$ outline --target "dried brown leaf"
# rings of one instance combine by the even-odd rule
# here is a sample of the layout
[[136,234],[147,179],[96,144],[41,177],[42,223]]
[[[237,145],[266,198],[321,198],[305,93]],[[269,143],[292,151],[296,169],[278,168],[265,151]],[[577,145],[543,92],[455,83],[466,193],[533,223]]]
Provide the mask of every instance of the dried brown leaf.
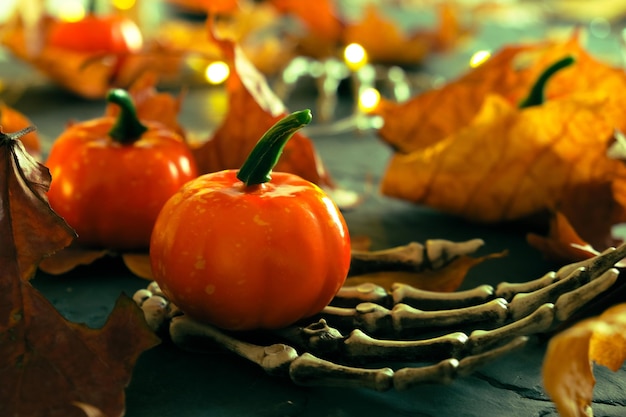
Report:
[[121,416],[124,411],[124,388],[128,383],[134,362],[142,351],[156,344],[158,339],[146,324],[141,311],[129,297],[120,297],[104,328],[97,330],[67,321],[54,308],[29,282],[42,258],[69,245],[75,236],[74,232],[49,206],[46,195],[51,181],[49,171],[26,153],[21,143],[6,135],[1,135],[0,140],[0,257],[0,393],[3,414],[12,415],[61,417],[85,416],[76,403],[84,403],[101,410],[107,417]]
[[575,262],[591,258],[599,254],[592,246],[581,238],[571,225],[565,216],[561,212],[552,213],[548,235],[544,236],[534,233],[527,234],[527,240],[529,244],[540,251],[549,259],[564,263]]
[[[215,172],[226,169],[237,169],[241,166],[256,143],[266,131],[286,114],[285,106],[269,87],[265,78],[247,59],[239,47],[229,40],[219,40],[231,69],[231,74],[227,82],[228,102],[228,110],[224,120],[208,141],[194,148],[193,152],[201,173]],[[298,132],[287,143],[275,171],[288,172],[298,175],[318,185],[331,185],[332,182],[321,161],[310,139]]]
[[77,246],[71,246],[50,256],[45,257],[39,264],[39,269],[49,274],[58,275],[66,273],[82,265],[89,265],[101,258],[112,255],[109,250],[94,250],[86,248],[82,248]]

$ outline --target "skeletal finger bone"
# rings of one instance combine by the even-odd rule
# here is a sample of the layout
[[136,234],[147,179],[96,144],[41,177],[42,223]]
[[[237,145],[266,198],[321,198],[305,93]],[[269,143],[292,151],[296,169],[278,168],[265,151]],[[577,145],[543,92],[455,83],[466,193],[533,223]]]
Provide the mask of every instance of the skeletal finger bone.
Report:
[[319,358],[309,353],[304,353],[293,361],[290,365],[289,370],[289,376],[296,384],[303,385],[316,385],[367,388],[379,391],[386,391],[393,387],[393,381],[394,371],[390,368],[369,369],[363,368],[356,368],[338,364]]
[[172,341],[181,348],[194,351],[203,351],[209,346],[221,346],[258,365],[270,374],[284,374],[289,365],[298,355],[294,348],[280,343],[268,346],[260,346],[245,342],[227,334],[212,326],[198,322],[186,316],[180,316],[172,319],[170,325],[170,333]]
[[556,308],[556,319],[560,322],[564,322],[583,306],[611,287],[617,280],[619,273],[618,269],[612,268],[605,272],[597,278],[585,285],[575,290],[564,294],[559,297],[555,304]]
[[352,307],[363,302],[371,302],[383,305],[390,305],[392,302],[391,298],[387,291],[384,287],[371,283],[365,283],[355,286],[342,286],[332,301],[332,305],[340,307]]
[[439,239],[437,240],[429,240],[423,245],[416,242],[412,242],[406,245],[378,251],[352,251],[352,257],[349,275],[354,275],[382,271],[410,271],[417,272],[429,269],[438,269],[444,267],[459,256],[471,254],[484,245],[484,241],[480,239],[474,239],[463,242],[455,242]]
[[144,312],[144,316],[148,325],[153,331],[157,331],[166,320],[168,313],[168,302],[164,297],[154,295],[149,297],[142,302],[141,308]]
[[431,269],[438,269],[443,267],[451,262],[460,256],[470,254],[475,252],[484,245],[484,241],[481,239],[474,239],[459,243],[440,239],[434,240],[427,240],[425,245],[427,258]]
[[467,307],[483,303],[495,298],[494,288],[489,285],[482,285],[473,289],[463,291],[451,292],[441,292],[421,290],[405,284],[397,283],[392,286],[392,295],[394,304],[406,304],[424,310],[447,310]]

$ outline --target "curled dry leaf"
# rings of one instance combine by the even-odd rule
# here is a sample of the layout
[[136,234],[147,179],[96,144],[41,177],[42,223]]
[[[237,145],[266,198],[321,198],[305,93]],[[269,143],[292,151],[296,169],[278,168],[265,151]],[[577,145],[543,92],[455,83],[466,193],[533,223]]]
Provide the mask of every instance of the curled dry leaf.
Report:
[[343,35],[343,44],[358,43],[367,51],[369,62],[385,64],[414,65],[421,63],[425,57],[435,51],[450,48],[467,35],[468,31],[459,24],[456,12],[449,4],[443,4],[438,8],[439,18],[438,26],[431,31],[417,30],[410,33],[404,33],[393,20],[384,16],[378,5],[369,2],[365,7],[364,15],[362,19],[353,23],[347,23]]
[[[450,48],[458,43],[469,31],[459,24],[457,10],[448,4],[442,4],[438,9],[439,20],[438,26],[431,30],[414,30],[410,33],[404,33],[393,20],[385,15],[381,7],[371,2],[365,3],[362,17],[352,20],[343,17],[334,2],[326,0],[313,2],[305,2],[298,0],[272,0],[271,2],[279,12],[296,18],[303,26],[302,33],[294,35],[298,53],[321,60],[338,55],[341,47],[353,43],[361,44],[367,52],[369,61],[384,64],[419,64],[430,53]],[[408,11],[410,13],[420,13],[416,9]]]
[[[207,141],[194,147],[193,152],[201,174],[227,169],[236,169],[240,167],[254,146],[264,133],[287,113],[284,105],[269,87],[265,78],[247,59],[241,49],[231,41],[224,40],[219,41],[232,71],[227,81],[228,110],[222,123]],[[298,131],[286,145],[280,160],[276,166],[275,171],[289,172],[300,176],[309,181],[322,186],[330,186],[332,182],[321,161],[313,145],[312,141]]]
[[626,304],[620,304],[610,308],[598,317],[585,320],[558,334],[550,340],[544,361],[542,371],[544,384],[546,390],[556,405],[561,417],[580,417],[593,415],[591,408],[595,379],[593,373],[593,363],[605,366],[616,372],[621,366],[626,358]]
[[335,4],[332,0],[317,0],[314,2],[304,2],[300,0],[271,0],[271,3],[281,14],[293,17],[302,24],[303,29],[302,33],[294,35],[298,54],[319,59],[324,59],[335,55],[339,46],[341,45],[344,27],[344,23],[339,15],[338,11]]
[[515,106],[526,97],[531,87],[546,67],[565,56],[573,56],[577,64],[561,71],[553,76],[547,87],[546,96],[548,100],[564,96],[586,92],[603,91],[608,100],[619,103],[625,100],[618,95],[609,93],[623,89],[625,76],[621,69],[609,66],[591,56],[580,44],[579,33],[575,33],[565,41],[549,41],[533,44],[510,45],[503,48],[482,64],[441,87],[417,95],[402,103],[385,100],[373,111],[386,121],[379,131],[380,138],[401,153],[407,153],[428,147],[469,124],[480,111],[487,96],[496,94]]
[[[262,2],[212,1],[201,1],[194,4],[189,3],[190,8],[207,12],[211,15],[219,15],[218,31],[225,33],[239,44],[253,64],[263,73],[269,75],[275,74],[282,70],[295,55],[295,45],[291,39],[283,35],[282,31],[283,23],[275,9],[269,4]],[[188,64],[196,70],[203,67],[200,63],[207,64],[224,59],[218,44],[206,36],[206,28],[197,21],[169,19],[161,24],[155,36],[159,43],[174,51],[178,51],[188,57]]]
[[55,254],[45,258],[39,263],[39,269],[51,275],[58,275],[66,273],[82,265],[89,265],[97,260],[113,254],[107,250],[95,250],[83,248],[74,245],[55,253]]
[[77,404],[86,404],[91,409],[98,409],[108,416],[122,416],[124,411],[124,389],[129,380],[134,363],[141,352],[157,344],[157,338],[147,326],[141,312],[130,298],[121,296],[103,329],[98,330],[67,321],[29,282],[42,258],[69,245],[75,236],[74,232],[48,205],[46,195],[51,179],[49,171],[26,153],[21,143],[10,135],[2,134],[0,138],[0,164],[5,175],[0,179],[0,197],[3,209],[0,215],[0,268],[3,272],[0,278],[0,394],[0,402],[6,415],[44,415],[54,417],[85,416]]
[[581,238],[571,225],[565,216],[561,212],[552,213],[549,226],[549,231],[547,236],[531,233],[527,234],[527,240],[530,245],[536,248],[540,251],[548,258],[559,262],[566,263],[572,261],[579,261],[591,258],[599,254],[592,246]]
[[[580,47],[575,37],[564,43],[507,48],[474,71],[443,88],[417,97],[407,105],[395,105],[396,112],[391,114],[388,103],[380,110],[386,121],[380,135],[396,149],[383,179],[382,190],[386,194],[429,206],[476,221],[491,222],[517,220],[548,210],[559,210],[582,238],[594,247],[602,249],[613,243],[610,227],[626,219],[625,167],[623,162],[606,156],[615,129],[623,130],[625,123],[626,99],[615,92],[626,89],[626,73],[592,59]],[[517,104],[531,91],[531,79],[539,79],[538,68],[546,69],[555,61],[569,55],[575,57],[575,64],[556,73],[546,85],[547,102],[523,108]],[[522,69],[516,69],[521,59],[527,63]]]

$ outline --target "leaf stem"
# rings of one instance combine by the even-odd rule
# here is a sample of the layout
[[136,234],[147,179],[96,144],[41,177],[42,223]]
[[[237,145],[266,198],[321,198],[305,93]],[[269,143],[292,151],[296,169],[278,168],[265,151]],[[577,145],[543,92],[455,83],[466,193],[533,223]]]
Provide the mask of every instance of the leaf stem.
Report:
[[8,141],[15,140],[17,140],[23,136],[24,136],[29,133],[36,131],[36,127],[32,125],[29,126],[20,130],[16,132],[9,133],[5,133],[0,130],[0,143],[4,143]]

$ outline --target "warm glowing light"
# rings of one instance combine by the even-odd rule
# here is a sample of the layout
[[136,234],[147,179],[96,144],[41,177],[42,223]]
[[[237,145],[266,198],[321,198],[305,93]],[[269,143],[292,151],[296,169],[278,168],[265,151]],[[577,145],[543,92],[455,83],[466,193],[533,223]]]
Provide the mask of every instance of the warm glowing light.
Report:
[[380,94],[378,90],[374,88],[366,88],[360,93],[358,105],[360,110],[364,112],[369,112],[375,109],[378,105],[380,101]]
[[132,51],[138,51],[142,48],[143,44],[143,37],[139,28],[134,22],[126,21],[121,25],[120,29],[128,47]]
[[86,14],[86,11],[81,1],[79,0],[64,1],[63,4],[59,9],[58,15],[60,19],[66,21],[71,22],[78,21],[84,18]]
[[205,73],[205,77],[208,82],[215,85],[223,83],[229,76],[230,70],[227,64],[221,61],[217,61],[210,64],[206,67]]
[[120,10],[129,10],[133,7],[135,6],[136,0],[112,0],[112,5],[116,8]]
[[469,63],[470,67],[475,68],[477,67],[486,61],[491,57],[491,51],[487,50],[480,50],[476,52],[475,52],[470,59]]
[[368,59],[367,54],[364,48],[360,45],[356,43],[350,43],[344,50],[344,60],[349,68],[352,70],[356,70],[360,68],[366,64]]

